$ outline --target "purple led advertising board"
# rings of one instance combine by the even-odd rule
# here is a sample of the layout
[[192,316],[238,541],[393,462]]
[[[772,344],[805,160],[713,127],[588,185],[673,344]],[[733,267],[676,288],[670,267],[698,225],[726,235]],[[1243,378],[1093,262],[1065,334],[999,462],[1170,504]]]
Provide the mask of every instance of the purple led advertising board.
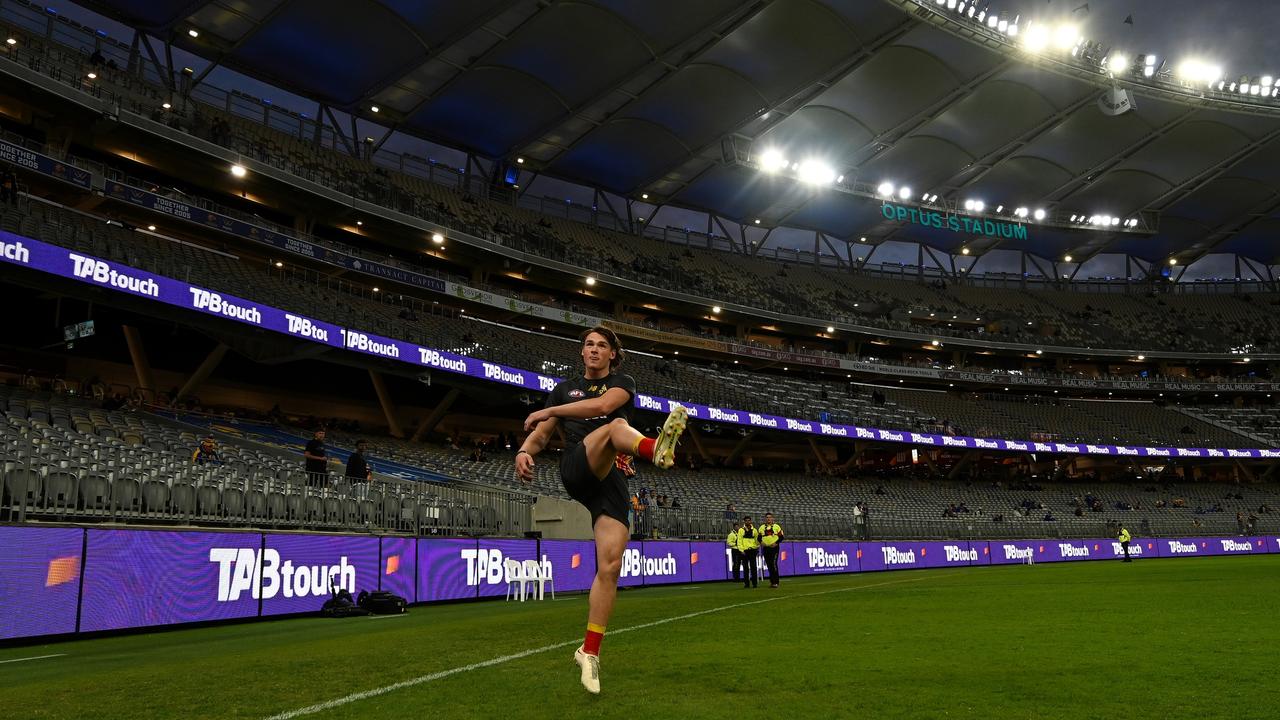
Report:
[[373,591],[379,587],[379,540],[375,537],[324,536],[318,535],[279,535],[267,534],[261,562],[262,582],[262,616],[291,613],[318,612],[325,601],[331,597],[330,585],[348,590],[354,598],[361,591]]
[[816,543],[790,543],[794,549],[792,564],[795,575],[825,574],[859,572],[857,549],[859,545],[849,542],[818,542]]
[[981,551],[967,541],[929,542],[921,541],[895,541],[880,543],[859,543],[861,571],[870,571],[965,566],[981,562]]
[[[1088,557],[1077,557],[1074,559],[1106,560],[1124,559],[1124,551],[1119,541],[1112,538],[1095,538],[1078,541],[1066,541],[1073,543],[1082,543],[1088,551]],[[1135,559],[1159,557],[1159,546],[1155,539],[1146,538],[1133,540],[1130,545],[1130,557]]]
[[80,631],[85,632],[250,617],[258,615],[257,578],[261,535],[256,533],[223,533],[102,529],[89,529],[85,559]]
[[474,567],[469,566],[468,579],[474,579],[479,589],[479,597],[502,596],[506,594],[506,584],[505,561],[510,559],[523,564],[527,560],[536,560],[537,541],[533,540],[517,539],[502,540],[481,538]]
[[632,546],[629,550],[640,550],[639,556],[633,551],[629,557],[623,552],[622,561],[623,574],[627,569],[627,565],[630,561],[632,574],[636,569],[637,560],[643,565],[644,585],[665,585],[673,583],[690,583],[691,576],[689,565],[689,542],[645,541],[638,547]]
[[1161,557],[1185,557],[1250,554],[1261,554],[1266,552],[1265,542],[1259,544],[1252,538],[1210,537],[1200,537],[1198,538],[1162,538],[1155,541],[1159,546]]
[[1094,542],[1089,539],[1056,539],[1050,542],[1050,551],[1047,555],[1057,555],[1056,560],[1067,562],[1078,560],[1100,560],[1110,555],[1112,549],[1099,542]]
[[705,582],[725,580],[730,576],[729,572],[728,547],[722,542],[689,542],[690,578],[692,582]]
[[[417,546],[418,568],[417,598],[419,602],[429,602],[477,597],[477,583],[481,573],[480,562],[487,562],[487,553],[484,560],[480,560],[477,540],[457,539],[423,539],[418,540]],[[483,572],[487,574],[487,566]]]
[[564,592],[589,590],[594,579],[596,570],[594,541],[568,540],[543,540],[539,542],[540,561],[544,568],[550,568],[554,579],[554,588],[556,592]]
[[22,637],[69,633],[76,631],[76,613],[80,583],[83,530],[75,528],[0,527],[0,640]]
[[381,557],[379,573],[380,577],[378,589],[391,592],[404,598],[410,603],[417,602],[417,590],[416,575],[417,563],[416,538],[386,536],[381,538]]
[[1052,559],[1048,556],[1049,544],[1053,541],[1043,540],[993,540],[988,542],[990,551],[990,564],[996,565],[1003,564],[1016,564],[1025,563],[1031,558],[1036,562],[1045,562],[1060,559],[1055,548]]
[[645,541],[631,544],[624,550],[619,584],[623,586],[654,585],[689,582],[691,577],[689,563],[689,542]]

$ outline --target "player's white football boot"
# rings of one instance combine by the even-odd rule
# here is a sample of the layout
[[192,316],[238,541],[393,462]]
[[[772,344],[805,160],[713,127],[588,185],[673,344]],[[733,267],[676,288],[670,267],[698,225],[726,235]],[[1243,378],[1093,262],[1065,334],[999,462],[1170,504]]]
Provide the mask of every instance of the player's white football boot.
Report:
[[675,405],[670,411],[656,440],[653,464],[662,469],[667,469],[673,466],[675,461],[674,453],[679,439],[687,424],[688,411],[683,406]]
[[601,689],[599,678],[599,660],[598,656],[586,654],[580,646],[575,652],[574,657],[575,662],[580,668],[581,674],[580,679],[583,686],[587,691],[593,694],[599,694]]

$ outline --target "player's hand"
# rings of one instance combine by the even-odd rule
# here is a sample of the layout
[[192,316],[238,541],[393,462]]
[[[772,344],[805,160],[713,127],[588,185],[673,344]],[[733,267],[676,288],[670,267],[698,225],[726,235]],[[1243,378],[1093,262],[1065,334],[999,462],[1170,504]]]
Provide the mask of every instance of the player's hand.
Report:
[[526,452],[516,454],[516,473],[519,480],[526,485],[531,484],[535,478],[535,464],[532,456]]
[[550,410],[544,409],[533,412],[526,419],[524,425],[524,430],[528,432],[532,431],[537,425],[551,418]]

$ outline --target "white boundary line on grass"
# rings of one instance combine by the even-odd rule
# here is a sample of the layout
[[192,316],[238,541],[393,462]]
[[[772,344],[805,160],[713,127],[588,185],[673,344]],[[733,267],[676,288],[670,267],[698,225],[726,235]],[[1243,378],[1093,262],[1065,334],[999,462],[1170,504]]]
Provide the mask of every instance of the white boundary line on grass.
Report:
[[67,655],[64,652],[59,654],[54,654],[30,657],[5,660],[0,660],[0,664],[21,662],[26,661],[60,657]]
[[[501,664],[558,649],[580,644],[581,638],[543,646],[413,678],[370,690],[354,693],[327,701],[271,716],[265,720],[287,720],[328,710],[362,700],[456,675]],[[738,608],[785,600],[848,592],[950,576],[958,573],[942,575],[931,573],[916,577],[837,589],[791,595],[779,595],[763,599],[732,604],[672,617],[615,630],[609,633],[610,638],[617,635]]]

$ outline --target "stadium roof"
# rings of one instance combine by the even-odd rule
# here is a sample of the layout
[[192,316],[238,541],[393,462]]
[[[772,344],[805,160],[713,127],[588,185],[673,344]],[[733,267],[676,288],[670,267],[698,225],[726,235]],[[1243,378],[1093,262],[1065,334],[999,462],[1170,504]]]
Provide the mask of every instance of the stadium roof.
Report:
[[[1157,262],[1192,259],[1213,250],[1275,263],[1280,221],[1280,112],[1244,111],[1137,89],[1134,111],[1110,118],[1096,104],[1102,85],[959,33],[910,0],[682,0],[541,2],[490,0],[263,0],[86,0],[86,6],[229,67],[371,120],[491,158],[526,158],[526,168],[618,193],[708,211],[737,222],[810,228],[836,239],[904,240],[952,252],[998,246],[1053,257],[1116,251]],[[883,224],[878,201],[763,174],[739,160],[778,146],[792,158],[821,157],[843,174],[869,182],[889,180],[955,200],[983,198],[989,208],[1027,206],[1129,218],[1144,210],[1160,212],[1155,234],[1037,228],[1027,239],[984,240],[942,229]]]

